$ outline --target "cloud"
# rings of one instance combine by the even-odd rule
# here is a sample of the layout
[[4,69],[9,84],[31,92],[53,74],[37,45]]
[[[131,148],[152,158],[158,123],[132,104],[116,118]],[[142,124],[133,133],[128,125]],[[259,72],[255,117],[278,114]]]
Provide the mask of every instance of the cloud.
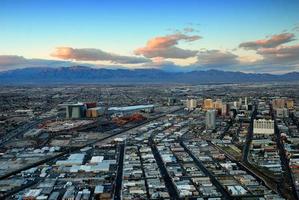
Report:
[[272,35],[269,39],[259,40],[252,42],[248,42],[242,43],[238,46],[247,50],[255,50],[256,54],[261,56],[261,59],[255,61],[250,63],[245,63],[241,70],[247,70],[253,72],[281,73],[284,73],[290,71],[294,71],[298,70],[299,64],[299,44],[296,45],[286,46],[284,44],[295,40],[294,34],[290,33],[281,33],[283,34]]
[[198,31],[191,27],[187,27],[183,29],[184,32],[189,33],[193,32],[197,32]]
[[198,61],[188,67],[188,69],[197,70],[208,70],[213,69],[227,71],[237,71],[255,73],[268,73],[277,74],[286,73],[292,71],[298,71],[299,67],[297,64],[299,59],[298,55],[297,48],[293,47],[290,49],[286,47],[281,48],[269,49],[269,48],[261,50],[260,54],[265,58],[260,60],[254,61],[247,61],[243,60],[237,55],[227,51],[214,50],[210,50],[202,51],[198,53]]
[[283,34],[279,34],[271,36],[269,39],[264,39],[253,41],[241,43],[239,46],[239,48],[243,48],[247,50],[256,50],[262,48],[274,48],[282,44],[290,42],[294,40],[295,40],[295,35],[291,33],[281,33]]
[[296,26],[291,30],[299,32],[299,25]]
[[198,60],[195,64],[198,65],[203,68],[223,69],[230,67],[228,68],[230,68],[240,63],[238,59],[238,56],[230,52],[217,50],[205,50],[207,51],[203,51],[199,52],[197,56]]
[[87,48],[77,49],[69,47],[57,47],[55,51],[50,55],[52,56],[61,59],[67,60],[86,61],[109,61],[113,63],[124,64],[137,64],[151,62],[151,60],[143,57],[127,56],[123,56],[111,53],[106,52],[99,49]]
[[266,48],[260,49],[256,52],[261,55],[262,55],[264,59],[263,60],[264,63],[279,64],[291,65],[294,64],[299,64],[299,44],[291,46],[281,46],[274,48]]
[[200,36],[194,35],[190,36],[185,34],[179,33],[175,33],[177,34],[173,34],[160,37],[156,37],[148,41],[145,47],[139,48],[134,51],[136,55],[142,55],[148,58],[153,58],[157,57],[168,58],[183,59],[191,57],[194,57],[197,53],[199,51],[192,50],[188,50],[177,47],[175,46],[180,42],[178,41],[192,42],[197,40],[201,38]]
[[74,63],[66,61],[51,60],[43,59],[28,59],[21,56],[13,55],[0,55],[0,71],[8,70],[13,69],[21,68],[34,67],[53,67],[70,66],[74,64]]
[[24,63],[25,61],[26,63],[26,59],[25,58],[21,56],[11,55],[0,55],[0,65],[3,66],[11,66]]

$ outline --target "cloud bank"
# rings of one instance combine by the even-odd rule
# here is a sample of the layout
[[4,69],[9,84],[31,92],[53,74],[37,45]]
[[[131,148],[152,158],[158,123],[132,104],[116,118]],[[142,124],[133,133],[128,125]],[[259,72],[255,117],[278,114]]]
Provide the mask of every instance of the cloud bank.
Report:
[[110,61],[111,63],[124,64],[135,64],[146,63],[151,62],[151,60],[143,57],[129,56],[123,56],[111,53],[106,52],[99,49],[87,48],[78,49],[69,47],[57,47],[55,51],[50,55],[52,56],[61,59],[65,60],[86,61]]
[[0,71],[8,70],[13,69],[21,68],[34,67],[60,67],[65,66],[63,67],[74,65],[74,63],[66,61],[51,60],[43,59],[32,59],[24,58],[23,56],[13,55],[0,55]]
[[[160,36],[149,39],[144,47],[138,48],[134,51],[135,56],[126,56],[104,51],[100,49],[90,48],[58,47],[50,55],[61,60],[31,59],[16,55],[0,55],[0,71],[19,68],[34,67],[65,67],[79,64],[96,67],[107,68],[111,67],[116,68],[157,68],[169,71],[181,71],[204,70],[214,69],[235,71],[250,72],[282,73],[299,70],[299,44],[292,44],[296,39],[294,34],[287,32],[270,36],[263,39],[259,39],[240,43],[235,51],[214,49],[210,50],[191,50],[180,47],[180,42],[189,43],[200,40],[201,36],[191,34],[198,31],[192,28],[185,28],[183,31],[163,36]],[[248,59],[252,55],[247,56],[246,51],[254,52],[253,59]],[[102,61],[107,61],[111,63],[105,66]],[[183,66],[176,64],[181,62]],[[203,49],[201,46],[197,49]],[[83,62],[89,62],[85,65]],[[254,58],[258,55],[258,59]]]

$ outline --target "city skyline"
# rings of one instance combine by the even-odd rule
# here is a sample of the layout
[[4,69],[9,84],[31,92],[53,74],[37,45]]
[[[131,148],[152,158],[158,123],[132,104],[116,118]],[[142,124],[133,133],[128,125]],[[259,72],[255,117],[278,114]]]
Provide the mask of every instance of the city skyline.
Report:
[[297,10],[299,2],[295,1],[260,1],[243,2],[237,1],[222,2],[216,1],[167,1],[133,2],[111,1],[107,2],[89,1],[46,1],[42,2],[34,1],[0,1],[0,23],[1,27],[0,48],[0,71],[30,67],[55,67],[79,65],[84,65],[99,68],[157,68],[169,71],[183,71],[217,69],[227,71],[235,71],[259,73],[285,73],[293,71],[299,71],[299,44],[297,39],[299,31],[299,14]]

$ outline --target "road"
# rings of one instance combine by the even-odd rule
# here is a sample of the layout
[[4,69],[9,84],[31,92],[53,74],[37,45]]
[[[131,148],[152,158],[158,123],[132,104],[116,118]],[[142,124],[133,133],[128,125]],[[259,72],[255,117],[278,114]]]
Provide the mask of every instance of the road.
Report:
[[95,144],[101,142],[105,142],[105,143],[113,138],[118,136],[122,134],[124,134],[128,131],[144,125],[151,122],[166,116],[166,115],[174,113],[179,111],[183,109],[182,107],[175,110],[173,110],[155,117],[144,121],[140,123],[135,125],[113,133],[113,134],[86,144],[78,147],[73,147],[69,148],[55,156],[41,160],[35,163],[25,166],[21,168],[8,173],[4,175],[0,176],[0,180],[2,180],[14,175],[15,175],[21,172],[29,169],[46,163],[62,157],[68,154],[76,152],[83,148],[94,145]]
[[244,162],[248,162],[248,157],[250,149],[250,147],[253,137],[253,127],[254,119],[256,118],[257,112],[257,106],[255,103],[254,107],[254,111],[252,113],[250,121],[250,125],[248,129],[248,133],[247,135],[245,144],[243,150],[242,159]]
[[224,130],[222,134],[220,135],[219,139],[221,139],[222,140],[225,136],[226,132],[229,130],[233,123],[234,119],[235,118],[231,118]]
[[114,185],[115,189],[114,190],[114,195],[113,199],[116,200],[120,200],[122,199],[121,192],[122,188],[123,172],[124,152],[125,154],[125,143],[121,144],[120,143],[119,151],[119,155],[117,171],[116,179]]
[[31,129],[36,127],[36,126],[44,121],[51,120],[51,119],[55,119],[56,116],[51,116],[53,117],[42,118],[44,119],[36,118],[32,120],[34,121],[29,122],[6,134],[6,136],[1,138],[0,141],[0,147],[1,147],[14,138],[21,136]]
[[221,193],[225,199],[235,199],[229,193],[211,173],[212,172],[209,172],[201,162],[201,161],[197,159],[197,158],[188,148],[182,141],[180,143],[183,148],[184,148],[185,152],[187,152],[194,161],[194,162],[205,174],[207,177],[208,175],[211,180],[211,181],[217,188]]
[[295,185],[291,170],[289,166],[289,160],[287,157],[283,142],[282,143],[281,137],[281,133],[278,127],[276,119],[272,105],[270,105],[270,111],[272,118],[274,121],[274,132],[276,140],[277,148],[278,148],[281,162],[282,168],[284,172],[284,181],[288,183],[289,187],[286,187],[286,184],[282,184],[282,189],[284,186],[285,190],[283,190],[284,193],[289,190],[290,190],[290,198],[295,199],[299,199]]
[[257,169],[252,169],[254,168],[250,163],[243,161],[238,161],[234,156],[230,154],[226,151],[222,149],[216,145],[210,142],[207,142],[216,148],[221,152],[227,156],[230,160],[235,162],[240,168],[246,171],[252,175],[258,180],[263,182],[266,187],[267,187],[278,194],[277,185],[279,181],[279,180],[274,179],[266,176],[258,171]]
[[30,122],[23,125],[24,126],[19,127],[16,129],[6,134],[6,136],[2,137],[0,140],[0,147],[4,145],[12,139],[18,136],[22,135],[28,131],[29,130],[33,128],[38,125],[41,121],[42,120],[36,120],[31,122]]
[[179,199],[179,194],[176,187],[165,166],[161,156],[154,142],[152,137],[150,137],[149,141],[150,147],[151,145],[152,152],[159,168],[160,170],[160,172],[163,178],[169,194],[171,199]]

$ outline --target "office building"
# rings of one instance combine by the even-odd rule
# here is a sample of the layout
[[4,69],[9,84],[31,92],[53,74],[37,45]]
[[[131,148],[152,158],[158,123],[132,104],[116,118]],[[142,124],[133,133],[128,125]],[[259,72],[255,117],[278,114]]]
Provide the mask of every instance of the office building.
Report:
[[206,129],[215,129],[216,125],[216,110],[214,109],[210,110],[207,110],[206,115]]

